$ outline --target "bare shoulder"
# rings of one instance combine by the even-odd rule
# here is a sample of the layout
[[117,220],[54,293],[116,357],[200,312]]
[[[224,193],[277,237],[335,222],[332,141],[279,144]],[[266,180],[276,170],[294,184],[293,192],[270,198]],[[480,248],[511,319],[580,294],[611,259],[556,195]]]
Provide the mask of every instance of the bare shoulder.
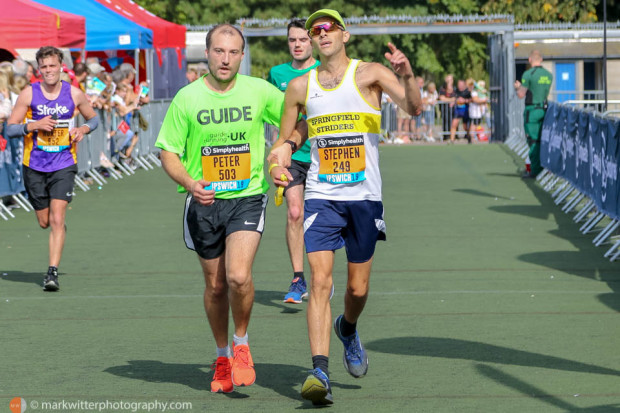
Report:
[[305,89],[307,86],[310,73],[311,72],[308,72],[291,80],[288,85],[288,87],[291,87],[297,89],[301,88]]
[[359,85],[367,85],[375,83],[381,79],[384,75],[391,73],[389,69],[383,65],[379,63],[373,62],[363,62],[363,61],[359,63],[356,72],[356,79]]
[[71,85],[71,95],[75,103],[76,102],[77,103],[85,99],[86,99],[86,95],[84,93],[81,89]]
[[286,94],[292,97],[296,100],[303,101],[305,97],[308,85],[309,73],[304,74],[293,79],[289,82],[286,90]]
[[360,61],[357,68],[357,73],[364,72],[372,72],[376,71],[389,70],[387,67],[379,63],[375,62],[370,62]]
[[83,94],[82,90],[73,85],[71,85],[71,95],[75,97],[81,95],[79,94]]

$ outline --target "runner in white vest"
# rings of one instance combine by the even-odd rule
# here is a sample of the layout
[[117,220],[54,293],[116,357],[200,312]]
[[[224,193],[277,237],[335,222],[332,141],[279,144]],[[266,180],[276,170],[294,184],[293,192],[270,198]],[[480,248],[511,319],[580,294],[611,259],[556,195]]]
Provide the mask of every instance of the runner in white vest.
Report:
[[378,146],[381,119],[380,108],[382,93],[386,92],[393,101],[412,115],[419,115],[422,109],[420,92],[407,57],[389,42],[389,52],[385,54],[394,71],[405,80],[402,87],[394,73],[381,64],[352,60],[346,56],[345,45],[350,37],[342,18],[336,10],[322,9],[308,17],[306,28],[320,57],[321,65],[308,73],[290,81],[286,93],[279,139],[269,157],[269,171],[276,185],[285,186],[292,177],[286,168],[290,165],[291,154],[303,143],[298,134],[292,133],[300,113],[306,112],[311,151],[311,164],[306,183],[304,214],[304,240],[311,270],[311,286],[307,317],[313,369],[302,386],[302,397],[318,405],[333,404],[328,368],[331,315],[329,299],[335,250],[345,247],[348,261],[348,275],[344,314],[337,317],[334,323],[336,334],[344,345],[344,362],[346,370],[354,377],[364,377],[368,368],[368,358],[357,332],[356,324],[366,302],[372,261],[377,240],[385,239]]

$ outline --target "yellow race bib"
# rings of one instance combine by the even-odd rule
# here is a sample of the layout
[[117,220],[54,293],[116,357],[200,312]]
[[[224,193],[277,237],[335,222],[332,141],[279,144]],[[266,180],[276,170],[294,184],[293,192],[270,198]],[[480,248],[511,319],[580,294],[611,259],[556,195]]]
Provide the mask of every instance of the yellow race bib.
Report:
[[321,137],[317,139],[317,144],[319,159],[319,171],[318,175],[319,181],[335,184],[359,182],[365,180],[365,149],[363,136],[359,135],[357,136]]
[[204,146],[201,148],[202,154],[202,161],[203,179],[211,184],[204,188],[208,190],[214,189],[216,192],[225,191],[239,191],[247,188],[250,182],[251,172],[251,163],[250,144],[242,144],[218,146]]
[[70,147],[71,141],[69,132],[72,124],[69,120],[59,120],[53,130],[49,132],[41,130],[37,131],[37,147],[42,150],[48,152],[59,152]]

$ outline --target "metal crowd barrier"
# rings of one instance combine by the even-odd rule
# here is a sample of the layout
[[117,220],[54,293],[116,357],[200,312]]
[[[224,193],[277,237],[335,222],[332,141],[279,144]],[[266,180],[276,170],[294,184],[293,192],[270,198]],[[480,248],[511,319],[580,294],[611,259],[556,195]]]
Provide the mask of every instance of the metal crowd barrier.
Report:
[[[78,145],[78,173],[75,179],[75,183],[78,188],[84,191],[90,190],[92,185],[105,185],[108,181],[102,172],[106,170],[108,177],[116,180],[123,179],[123,175],[128,176],[135,174],[134,170],[123,163],[111,151],[111,142],[110,131],[116,131],[120,121],[115,113],[98,110],[100,125],[96,130],[86,136]],[[153,100],[140,108],[140,114],[149,123],[146,131],[140,129],[137,117],[133,116],[131,129],[138,133],[139,139],[132,156],[137,167],[149,170],[162,165],[158,157],[159,150],[155,146],[155,142],[166,112],[172,99],[165,100]],[[0,218],[7,220],[15,217],[11,210],[1,202],[1,197],[11,197],[25,212],[34,209],[23,195],[24,190],[21,178],[21,162],[23,155],[23,140],[9,139],[6,151],[0,152]],[[81,125],[85,120],[79,115],[76,124]]]
[[[90,184],[80,177],[85,176],[89,177],[99,185],[107,183],[106,178],[98,171],[105,170],[115,180],[122,179],[123,175],[128,176],[133,175],[136,171],[119,160],[111,150],[113,146],[111,141],[110,132],[122,133],[117,129],[121,121],[114,111],[110,112],[98,109],[98,114],[100,118],[100,127],[88,135],[84,139],[78,146],[78,176],[76,176],[76,186],[85,191],[90,190]],[[137,167],[148,170],[162,165],[156,155],[159,151],[154,145],[164,117],[171,100],[153,100],[139,110],[140,115],[149,123],[146,131],[140,129],[138,118],[135,114],[132,118],[131,129],[137,134],[139,138],[133,153],[132,157]],[[79,125],[84,120],[80,118]],[[107,159],[111,163],[103,162]]]
[[[574,213],[573,220],[576,224],[580,224],[579,231],[583,234],[598,232],[591,241],[595,246],[612,245],[602,254],[612,262],[620,258],[620,236],[618,232],[620,225],[620,207],[617,203],[618,197],[606,192],[604,196],[599,196],[602,188],[608,185],[613,188],[614,195],[620,191],[618,183],[617,165],[620,160],[614,151],[611,157],[606,156],[607,149],[601,146],[593,148],[593,141],[599,140],[605,145],[616,146],[617,136],[604,136],[610,133],[609,129],[618,129],[618,119],[611,116],[619,111],[602,113],[592,110],[590,105],[584,103],[585,109],[578,109],[573,106],[576,102],[565,102],[564,104],[550,104],[550,110],[555,105],[562,107],[569,111],[572,118],[570,122],[566,118],[565,125],[556,126],[551,119],[545,118],[545,125],[553,125],[546,130],[544,125],[540,144],[546,146],[542,156],[552,160],[551,152],[555,151],[555,157],[563,166],[565,173],[552,171],[546,167],[537,177],[536,181],[544,190],[550,194],[555,204],[566,214]],[[523,159],[527,158],[529,150],[523,128],[522,114],[524,106],[523,101],[515,98],[513,102],[509,102],[512,116],[521,116],[521,122],[517,123],[510,136],[506,141],[506,145]],[[602,127],[594,131],[588,131],[587,136],[583,136],[583,127],[577,127],[575,120],[590,115],[606,127],[610,121],[616,124],[611,128]],[[584,170],[589,170],[588,181],[592,182],[589,188],[575,182],[580,170],[582,176]],[[549,132],[553,127],[557,130]],[[567,160],[567,156],[575,158]]]
[[529,147],[525,135],[523,123],[523,115],[525,106],[523,99],[520,99],[515,96],[513,99],[508,102],[508,107],[509,125],[512,125],[512,129],[509,131],[509,135],[505,141],[505,144],[512,150],[518,154],[524,160],[528,157]]

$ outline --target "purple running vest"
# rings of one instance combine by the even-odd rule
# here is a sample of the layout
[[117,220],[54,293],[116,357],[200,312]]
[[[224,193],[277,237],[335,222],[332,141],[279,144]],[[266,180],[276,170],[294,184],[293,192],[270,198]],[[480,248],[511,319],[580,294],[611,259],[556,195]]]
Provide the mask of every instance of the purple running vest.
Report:
[[[58,151],[50,152],[40,149],[37,145],[37,130],[25,136],[24,149],[24,157],[23,164],[35,170],[42,172],[53,172],[67,167],[77,163],[77,156],[75,143]],[[27,117],[33,121],[39,120],[49,115],[55,116],[57,120],[72,120],[75,109],[75,105],[71,95],[71,86],[69,83],[62,81],[61,91],[58,97],[54,100],[47,99],[43,94],[40,83],[34,83],[32,86],[32,101],[28,112]]]

